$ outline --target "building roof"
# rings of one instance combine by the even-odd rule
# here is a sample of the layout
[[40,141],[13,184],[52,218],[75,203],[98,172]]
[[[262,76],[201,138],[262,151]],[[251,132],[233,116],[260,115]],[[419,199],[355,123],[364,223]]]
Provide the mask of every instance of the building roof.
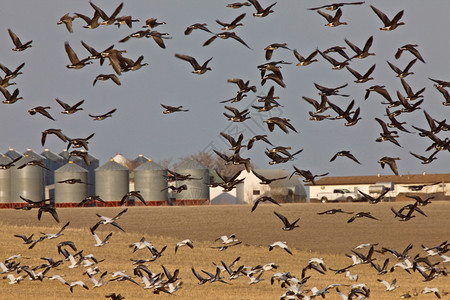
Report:
[[[315,181],[315,186],[326,185],[338,185],[361,184],[373,184],[383,182],[392,182],[396,184],[410,184],[425,183],[446,182],[450,182],[450,173],[438,174],[428,174],[425,173],[421,174],[405,174],[397,176],[395,175],[384,175],[362,176],[344,176],[332,177],[330,176],[321,178]],[[312,186],[312,184],[308,183],[307,186]]]

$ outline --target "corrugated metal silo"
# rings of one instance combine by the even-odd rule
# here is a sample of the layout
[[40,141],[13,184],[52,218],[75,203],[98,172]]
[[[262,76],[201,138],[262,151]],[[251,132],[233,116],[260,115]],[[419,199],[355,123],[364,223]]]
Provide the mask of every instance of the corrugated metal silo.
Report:
[[95,171],[95,195],[99,195],[103,200],[108,201],[119,201],[129,190],[129,170],[125,167],[117,163],[112,160],[99,167]]
[[82,167],[70,161],[70,162],[55,170],[55,203],[78,203],[82,200],[88,196],[88,185],[81,183],[70,184],[66,183],[58,183],[58,181],[63,181],[69,179],[81,179],[82,182],[88,182],[88,171]]
[[41,156],[37,154],[37,156],[31,153],[29,154],[32,156],[27,156],[25,155],[19,160],[15,163],[15,167],[11,168],[11,202],[23,202],[19,196],[22,196],[29,199],[34,200],[40,200],[44,198],[44,169],[39,166],[26,166],[21,169],[16,168]]
[[99,159],[90,154],[88,154],[89,159],[90,163],[89,167],[87,168],[88,172],[88,183],[90,184],[88,187],[88,191],[89,195],[94,195],[95,193],[95,183],[96,185],[95,171],[99,166]]
[[55,183],[55,178],[54,171],[63,166],[64,162],[64,158],[55,153],[51,152],[49,149],[45,149],[40,155],[44,157],[44,162],[46,166],[49,170],[44,170],[44,181],[46,186],[51,185]]
[[[10,203],[11,201],[11,169],[9,168],[7,169],[0,169],[0,203]],[[11,162],[13,160],[6,155],[2,155],[2,157],[0,157],[0,164],[5,165]]]
[[191,160],[187,160],[175,169],[175,172],[179,173],[183,175],[191,175],[190,177],[195,179],[183,181],[177,181],[177,188],[186,183],[187,188],[188,189],[176,194],[176,200],[209,200],[209,169],[198,161],[193,159],[189,159]]
[[16,151],[12,148],[10,148],[9,151],[6,152],[5,155],[13,160],[19,157],[23,156],[24,155]]
[[167,170],[153,161],[149,160],[147,162],[142,164],[138,167],[134,169],[134,178],[135,190],[140,191],[145,201],[167,201],[168,199],[167,182],[163,175],[167,175]]

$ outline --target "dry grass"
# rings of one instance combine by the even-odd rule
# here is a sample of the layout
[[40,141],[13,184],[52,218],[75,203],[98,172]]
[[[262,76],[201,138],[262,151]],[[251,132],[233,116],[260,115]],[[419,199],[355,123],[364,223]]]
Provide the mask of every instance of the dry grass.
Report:
[[[156,207],[142,208],[131,207],[117,222],[126,230],[125,234],[110,226],[99,226],[98,233],[101,238],[113,231],[110,243],[101,248],[93,247],[94,241],[88,229],[99,220],[95,213],[112,217],[124,208],[77,208],[57,209],[62,223],[57,225],[48,214],[38,223],[35,211],[0,210],[1,225],[0,230],[2,259],[20,253],[30,259],[18,259],[23,264],[35,266],[44,262],[40,257],[47,256],[59,259],[56,246],[60,241],[71,240],[86,254],[93,253],[96,257],[105,261],[99,264],[100,269],[109,273],[125,269],[130,276],[134,271],[130,259],[149,258],[149,251],[134,252],[127,246],[144,236],[159,249],[167,244],[166,254],[148,266],[154,272],[162,272],[161,264],[171,271],[179,269],[183,288],[175,293],[177,299],[277,299],[286,291],[278,284],[270,285],[271,270],[262,275],[265,280],[255,285],[248,285],[247,277],[241,277],[226,284],[218,283],[199,285],[190,268],[212,272],[216,271],[212,263],[231,263],[237,256],[242,257],[237,265],[253,266],[273,262],[279,265],[279,272],[289,272],[300,278],[302,269],[310,257],[324,257],[328,267],[339,268],[349,265],[350,261],[344,254],[360,243],[379,243],[377,250],[382,246],[402,250],[411,242],[414,246],[410,253],[412,257],[416,254],[425,255],[420,245],[430,246],[439,244],[449,238],[450,219],[446,215],[450,207],[450,203],[436,202],[423,208],[429,217],[418,216],[407,222],[400,222],[393,217],[390,207],[398,208],[406,203],[381,203],[373,206],[366,203],[338,204],[286,204],[280,207],[262,205],[252,214],[249,206]],[[110,282],[104,287],[92,289],[92,284],[82,267],[70,269],[64,264],[57,270],[50,270],[47,275],[64,274],[68,281],[83,280],[89,285],[89,291],[76,286],[72,294],[67,287],[56,281],[35,282],[26,280],[17,285],[8,285],[6,280],[0,281],[0,290],[8,290],[7,300],[25,296],[30,299],[104,299],[104,295],[113,292],[122,294],[128,299],[135,299],[163,297],[174,297],[166,294],[154,295],[151,290],[145,290],[129,282]],[[421,275],[416,272],[411,275],[400,269],[385,275],[376,275],[375,270],[367,265],[353,267],[350,272],[359,274],[359,282],[364,282],[371,288],[371,299],[394,299],[408,291],[421,291],[425,286],[437,287],[441,290],[450,290],[450,279],[441,276],[429,282],[423,282]],[[346,276],[328,270],[325,276],[314,271],[307,271],[310,276],[305,288],[317,287],[321,289],[332,283],[353,284]],[[22,234],[39,236],[41,232],[56,232],[67,221],[71,222],[63,236],[55,240],[46,240],[30,250],[13,234]],[[346,222],[351,215],[316,215],[319,211],[339,207],[347,211],[369,211],[382,221],[360,219],[350,224]],[[218,245],[214,240],[221,235],[235,233],[244,244],[220,252],[210,247]],[[291,232],[281,231],[282,223],[273,213],[274,209],[291,219],[300,217],[300,227]],[[278,240],[286,241],[293,252],[293,256],[277,248],[270,252],[267,245]],[[390,281],[395,277],[400,288],[386,293],[382,284],[376,281],[377,277]],[[187,238],[193,240],[195,248],[182,247],[174,254],[175,243]],[[389,265],[397,262],[392,255],[375,253],[379,265],[387,257],[391,258]],[[332,289],[326,299],[340,299]],[[419,297],[423,299],[435,299],[429,294]],[[349,287],[342,287],[346,292]]]

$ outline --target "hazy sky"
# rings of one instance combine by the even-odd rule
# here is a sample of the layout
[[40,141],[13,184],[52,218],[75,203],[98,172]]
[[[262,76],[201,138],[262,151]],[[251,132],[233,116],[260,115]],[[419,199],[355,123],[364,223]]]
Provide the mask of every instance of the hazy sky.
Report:
[[[39,1],[5,0],[0,13],[0,63],[13,70],[24,61],[23,74],[15,78],[16,85],[7,88],[11,92],[17,87],[24,99],[12,105],[3,104],[0,111],[2,123],[0,152],[6,152],[10,146],[23,153],[28,147],[39,153],[46,148],[59,154],[67,145],[50,135],[44,148],[40,145],[41,131],[50,128],[60,128],[69,138],[84,137],[95,133],[89,144],[89,152],[103,164],[118,152],[131,159],[143,154],[157,162],[169,158],[176,162],[178,158],[201,151],[226,150],[228,146],[218,133],[225,132],[234,136],[243,133],[245,142],[255,134],[266,134],[275,146],[291,146],[293,151],[304,149],[297,159],[281,165],[269,166],[264,150],[268,145],[260,141],[250,150],[241,150],[241,157],[249,157],[258,168],[310,169],[312,173],[330,172],[330,176],[392,174],[389,169],[382,169],[377,162],[382,156],[401,157],[398,166],[400,173],[444,173],[450,170],[449,152],[440,152],[433,163],[424,166],[408,152],[429,155],[425,150],[432,142],[414,133],[399,132],[401,148],[389,142],[376,143],[381,128],[374,118],[386,120],[384,99],[375,92],[364,102],[365,89],[375,84],[384,85],[395,101],[397,90],[404,94],[402,85],[388,65],[387,60],[403,69],[414,57],[409,53],[404,53],[399,60],[393,58],[397,48],[406,44],[416,44],[427,64],[417,61],[406,80],[415,91],[426,87],[421,108],[438,120],[449,119],[450,107],[442,106],[443,98],[428,77],[450,81],[448,50],[450,46],[448,14],[450,2],[446,0],[423,1],[419,0],[369,1],[362,5],[344,6],[341,20],[349,23],[335,28],[325,27],[326,20],[316,12],[306,8],[332,3],[328,1],[281,0],[273,7],[274,13],[262,18],[253,17],[254,7],[235,9],[225,7],[230,1],[167,0],[163,1],[125,1],[120,15],[130,15],[139,20],[133,27],[101,26],[95,29],[85,29],[83,19],[75,19],[72,34],[62,25],[55,25],[63,14],[81,13],[92,17],[94,11],[87,1]],[[98,60],[80,70],[68,69],[69,60],[64,49],[64,42],[68,41],[80,59],[89,55],[81,44],[81,40],[101,52],[114,43],[115,49],[128,50],[124,55],[135,60],[142,54],[149,65],[137,71],[124,73],[119,77],[123,85],[117,86],[111,81],[99,81],[93,87],[93,80],[99,74],[110,74],[115,72],[107,62],[101,67]],[[374,36],[371,51],[377,54],[364,59],[351,61],[349,66],[363,74],[375,63],[374,80],[361,84],[354,83],[355,78],[346,70],[331,70],[331,64],[318,55],[318,62],[305,67],[297,67],[293,49],[306,56],[317,48],[324,50],[333,46],[347,46],[346,53],[355,54],[344,42],[345,37],[362,49],[369,36]],[[347,87],[341,90],[348,98],[331,96],[330,101],[345,108],[354,98],[356,107],[360,107],[362,120],[355,126],[346,127],[343,120],[308,121],[309,113],[314,107],[302,100],[302,96],[320,99],[314,82],[327,87],[335,87],[348,83]],[[226,81],[230,78],[241,78],[256,86],[258,90],[237,103],[225,104],[241,109],[250,108],[252,118],[242,123],[229,122],[224,115],[224,105],[218,102],[236,96],[237,86]],[[220,27],[214,20],[229,22],[242,13],[246,13],[242,26],[232,30],[250,46],[251,50],[233,39],[217,39],[206,47],[201,46],[212,35],[197,29],[186,37],[184,30],[193,23],[205,23],[212,32],[219,33]],[[287,43],[290,49],[275,50],[271,60],[285,60],[294,64],[281,66],[286,89],[269,80],[262,86],[258,65],[265,63],[264,48],[273,43]],[[170,33],[171,39],[165,39],[166,49],[162,49],[151,39],[144,38],[118,43],[125,36],[142,29],[145,20],[151,17],[167,23],[153,30]],[[391,17],[404,8],[403,20],[406,24],[391,32],[379,31],[383,24],[368,5],[372,4]],[[259,113],[249,105],[255,105],[256,95],[265,95],[271,86],[275,86],[275,94],[283,106],[266,113]],[[263,120],[273,116],[288,117],[298,132],[283,133],[278,127],[270,133]],[[428,129],[424,114],[421,110],[401,115],[397,119],[410,131],[415,132],[411,125]],[[175,52],[194,56],[200,64],[212,57],[209,66],[213,69],[202,75],[193,74],[189,63],[174,57]],[[84,110],[72,115],[63,115],[55,97],[71,105],[85,98]],[[7,32],[10,27],[23,42],[33,40],[32,47],[23,52],[12,52],[13,44]],[[39,115],[30,116],[26,110],[39,105],[51,107],[50,111],[56,122]],[[362,162],[361,166],[346,158],[329,161],[336,151],[349,150]],[[181,105],[190,111],[163,116],[160,103],[176,106]],[[121,1],[93,1],[109,15]],[[87,115],[104,113],[117,107],[114,117],[101,121],[94,121]],[[450,136],[447,131],[437,134],[442,139]],[[260,4],[264,7],[274,2],[263,0]],[[337,54],[332,57],[342,60]]]

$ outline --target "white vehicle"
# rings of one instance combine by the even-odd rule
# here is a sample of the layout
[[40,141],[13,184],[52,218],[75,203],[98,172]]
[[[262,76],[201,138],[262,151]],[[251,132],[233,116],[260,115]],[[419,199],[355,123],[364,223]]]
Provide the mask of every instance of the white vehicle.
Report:
[[352,202],[360,200],[361,196],[357,193],[351,192],[350,190],[346,189],[334,189],[333,192],[327,192],[317,193],[317,194],[316,198],[320,200],[322,203],[331,202],[345,201],[346,202]]

